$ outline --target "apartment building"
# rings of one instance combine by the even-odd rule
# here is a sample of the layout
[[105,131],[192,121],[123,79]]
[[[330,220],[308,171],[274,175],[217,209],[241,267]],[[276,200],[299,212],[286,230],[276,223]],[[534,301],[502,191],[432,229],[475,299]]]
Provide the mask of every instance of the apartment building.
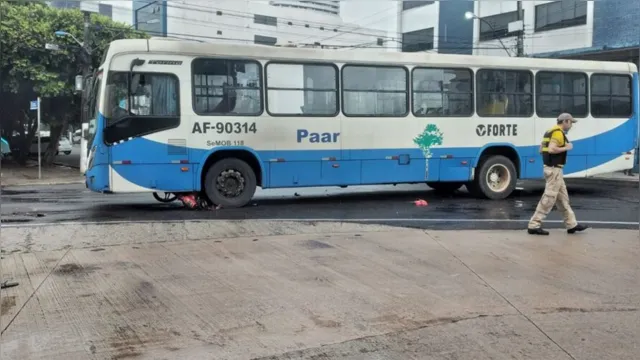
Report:
[[355,24],[348,23],[342,16],[339,1],[264,1],[222,0],[214,2],[206,2],[194,0],[174,1],[164,1],[134,0],[132,10],[134,27],[156,36],[166,36],[207,41],[251,43],[274,45],[324,46],[334,48],[393,49],[397,45],[390,40],[387,28],[364,28]]

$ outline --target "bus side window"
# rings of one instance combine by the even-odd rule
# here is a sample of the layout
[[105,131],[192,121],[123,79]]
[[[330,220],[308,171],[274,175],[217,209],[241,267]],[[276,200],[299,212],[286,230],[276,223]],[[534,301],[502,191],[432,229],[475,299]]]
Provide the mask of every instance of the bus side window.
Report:
[[262,111],[262,99],[261,90],[262,84],[260,63],[252,60],[234,60],[198,58],[193,61],[192,69],[193,103],[194,111],[200,115],[259,115]]
[[533,94],[531,90],[533,75],[527,71],[505,70],[496,70],[480,69],[477,73],[477,103],[478,115],[483,116],[503,116],[528,117],[533,114]]

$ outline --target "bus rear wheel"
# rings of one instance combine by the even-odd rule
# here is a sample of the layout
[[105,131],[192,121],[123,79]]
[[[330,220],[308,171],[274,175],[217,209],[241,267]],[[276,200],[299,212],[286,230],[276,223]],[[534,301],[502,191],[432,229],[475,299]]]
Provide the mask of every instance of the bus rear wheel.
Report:
[[459,189],[464,185],[463,183],[455,182],[427,182],[427,186],[428,186],[433,189],[437,192],[444,193],[450,193],[454,192]]
[[471,182],[466,184],[467,189],[475,196],[486,198],[493,200],[499,200],[507,198],[515,189],[517,180],[517,172],[515,166],[511,160],[504,156],[496,155],[488,158],[482,161],[477,168],[475,179]]
[[217,161],[209,168],[206,174],[204,184],[204,190],[207,197],[213,204],[226,208],[239,208],[248,204],[255,193],[257,185],[256,175],[252,168],[244,161],[237,158],[225,158]]

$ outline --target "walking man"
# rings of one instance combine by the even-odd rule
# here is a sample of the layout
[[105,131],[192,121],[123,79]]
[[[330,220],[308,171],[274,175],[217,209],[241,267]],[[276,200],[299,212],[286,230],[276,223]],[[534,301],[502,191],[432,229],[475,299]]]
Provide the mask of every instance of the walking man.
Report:
[[566,134],[577,121],[568,113],[561,113],[557,119],[557,125],[545,132],[540,149],[543,159],[543,167],[545,182],[545,190],[543,196],[538,204],[535,212],[528,225],[528,233],[534,235],[549,235],[548,231],[542,229],[542,223],[555,204],[562,213],[563,211],[564,222],[568,233],[572,234],[578,232],[586,230],[589,227],[577,223],[575,215],[570,205],[567,189],[563,177],[563,168],[566,163],[567,157],[567,152],[573,150],[573,144],[567,139]]

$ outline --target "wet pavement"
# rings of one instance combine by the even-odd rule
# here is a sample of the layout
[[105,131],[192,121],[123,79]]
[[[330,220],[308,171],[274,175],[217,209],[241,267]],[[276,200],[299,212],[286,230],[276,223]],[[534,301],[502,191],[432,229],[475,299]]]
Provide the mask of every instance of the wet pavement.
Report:
[[30,360],[109,359],[321,360],[408,359],[430,360],[457,359],[491,360],[502,359],[587,360],[640,359],[640,348],[636,345],[640,332],[640,247],[637,230],[596,229],[573,237],[556,230],[547,238],[532,238],[522,231],[439,231],[341,223],[291,224],[295,233],[284,235],[278,221],[243,221],[246,237],[233,230],[229,221],[170,224],[66,225],[3,229],[3,241],[20,239],[26,251],[8,251],[3,254],[2,273],[21,285],[3,290],[0,317],[0,358]]
[[[440,195],[423,185],[381,186],[338,188],[310,188],[258,191],[252,205],[241,209],[227,209],[194,211],[184,209],[180,203],[164,204],[156,202],[150,194],[120,194],[110,195],[93,193],[85,189],[83,185],[69,185],[26,187],[11,187],[2,189],[2,225],[45,224],[70,222],[171,221],[198,220],[234,220],[257,219],[286,220],[336,220],[354,222],[362,222],[434,229],[514,229],[523,228],[533,212],[542,192],[543,182],[523,182],[510,198],[500,201],[475,199],[463,190],[452,195]],[[602,228],[638,228],[638,183],[580,179],[567,181],[573,208],[580,221]],[[547,228],[562,227],[560,214],[555,211],[550,214]],[[425,199],[429,204],[425,207],[418,207],[413,203],[417,199]]]

